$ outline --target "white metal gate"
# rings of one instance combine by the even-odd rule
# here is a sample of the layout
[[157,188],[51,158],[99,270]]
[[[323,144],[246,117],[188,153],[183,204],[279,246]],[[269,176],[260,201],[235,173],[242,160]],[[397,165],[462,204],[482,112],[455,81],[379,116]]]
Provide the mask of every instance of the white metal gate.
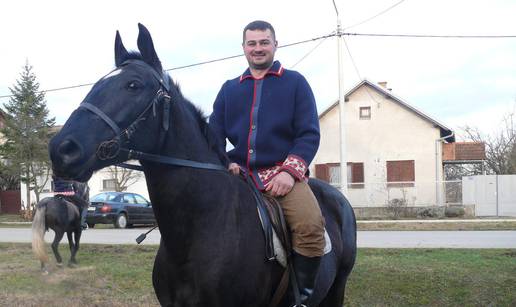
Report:
[[463,177],[462,181],[463,197],[463,205],[475,205],[475,216],[516,216],[516,175],[482,175],[480,176],[471,176]]

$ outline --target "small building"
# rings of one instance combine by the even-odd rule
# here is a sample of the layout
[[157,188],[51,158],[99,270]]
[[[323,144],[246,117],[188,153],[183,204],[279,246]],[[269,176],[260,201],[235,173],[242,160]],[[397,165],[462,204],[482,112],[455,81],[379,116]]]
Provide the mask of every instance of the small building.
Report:
[[[445,125],[412,106],[388,89],[386,81],[376,84],[368,80],[363,80],[349,91],[345,96],[345,119],[348,192],[347,196],[353,207],[370,207],[405,206],[409,207],[443,205],[443,143],[446,149],[446,159],[453,159],[451,152],[452,148],[461,152],[460,159],[471,160],[485,160],[485,153],[482,149],[484,144],[475,144],[455,143],[454,132]],[[338,101],[320,114],[321,141],[319,150],[312,163],[311,174],[340,188],[340,120],[339,109],[341,105]]]

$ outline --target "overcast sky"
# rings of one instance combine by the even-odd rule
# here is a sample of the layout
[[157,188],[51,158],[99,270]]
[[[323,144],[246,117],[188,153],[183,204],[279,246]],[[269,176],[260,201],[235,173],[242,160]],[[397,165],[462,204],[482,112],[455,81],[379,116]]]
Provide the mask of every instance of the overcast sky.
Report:
[[[9,90],[19,77],[26,60],[32,65],[42,90],[93,83],[115,66],[113,51],[115,32],[119,30],[127,49],[136,49],[137,23],[141,22],[150,30],[156,49],[165,69],[241,54],[242,28],[251,20],[262,19],[273,23],[280,46],[319,37],[332,33],[336,28],[337,18],[332,0],[234,1],[104,1],[35,1],[18,0],[0,2],[0,96],[11,95]],[[364,78],[374,82],[387,81],[394,94],[435,119],[453,129],[468,125],[490,132],[502,126],[503,116],[516,110],[516,38],[494,39],[408,38],[357,36],[345,36],[352,58],[346,53],[344,72],[346,89],[351,88]],[[335,0],[346,33],[453,35],[516,35],[516,1],[512,0],[435,0],[431,1],[411,0]],[[279,49],[275,57],[287,67],[300,71],[311,83],[320,113],[338,99],[337,40],[333,37]],[[223,82],[241,74],[247,66],[244,56],[233,59],[191,68],[169,71],[172,78],[180,84],[184,95],[209,114],[214,99]],[[80,103],[91,87],[48,92],[45,97],[51,114],[60,125]],[[395,4],[392,9],[360,25],[350,27],[380,13]],[[0,103],[8,102],[8,98],[0,98]]]

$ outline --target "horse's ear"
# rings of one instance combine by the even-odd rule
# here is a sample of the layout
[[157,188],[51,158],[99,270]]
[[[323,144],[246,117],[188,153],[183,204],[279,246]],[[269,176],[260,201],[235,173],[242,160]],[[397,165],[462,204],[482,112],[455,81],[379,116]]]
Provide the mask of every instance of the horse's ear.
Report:
[[139,23],[138,22],[139,32],[137,43],[138,47],[143,58],[145,62],[153,67],[157,72],[161,73],[163,69],[160,61],[155,51],[152,39],[150,34],[146,27]]
[[115,45],[115,63],[116,67],[118,67],[122,64],[123,60],[127,58],[126,56],[128,52],[127,51],[122,42],[121,35],[120,37],[119,31],[116,32]]

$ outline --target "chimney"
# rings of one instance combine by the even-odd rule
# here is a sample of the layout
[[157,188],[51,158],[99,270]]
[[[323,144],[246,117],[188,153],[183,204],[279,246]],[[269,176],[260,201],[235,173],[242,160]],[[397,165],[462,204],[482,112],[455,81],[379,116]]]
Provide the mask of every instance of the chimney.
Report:
[[385,89],[389,91],[392,91],[392,88],[387,88],[387,81],[380,81],[382,82],[378,82],[378,85]]

